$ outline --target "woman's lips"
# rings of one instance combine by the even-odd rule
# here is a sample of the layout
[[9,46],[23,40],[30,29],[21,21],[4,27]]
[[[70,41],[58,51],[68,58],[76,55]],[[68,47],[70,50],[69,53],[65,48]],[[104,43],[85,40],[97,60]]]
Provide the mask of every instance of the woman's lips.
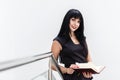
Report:
[[76,29],[76,27],[74,26],[71,27],[74,29]]

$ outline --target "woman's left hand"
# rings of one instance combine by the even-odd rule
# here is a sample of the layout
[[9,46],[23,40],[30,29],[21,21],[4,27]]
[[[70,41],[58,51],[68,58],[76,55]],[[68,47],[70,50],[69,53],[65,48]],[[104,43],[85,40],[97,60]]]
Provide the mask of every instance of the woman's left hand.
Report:
[[92,78],[92,73],[90,72],[82,72],[83,76],[86,78]]

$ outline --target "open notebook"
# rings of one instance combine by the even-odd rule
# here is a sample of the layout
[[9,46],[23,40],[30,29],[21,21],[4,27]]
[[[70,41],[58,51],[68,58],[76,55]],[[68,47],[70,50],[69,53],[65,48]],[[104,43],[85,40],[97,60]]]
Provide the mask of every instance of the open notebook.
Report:
[[76,66],[77,64],[79,68],[77,70],[81,71],[82,72],[92,72],[94,74],[98,74],[106,67],[104,66],[97,66],[94,64],[90,62],[86,63],[76,63]]

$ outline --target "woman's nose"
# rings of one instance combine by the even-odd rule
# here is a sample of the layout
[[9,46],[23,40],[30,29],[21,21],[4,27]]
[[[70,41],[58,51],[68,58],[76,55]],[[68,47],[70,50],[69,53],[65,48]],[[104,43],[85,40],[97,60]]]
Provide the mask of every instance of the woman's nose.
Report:
[[78,22],[74,22],[76,23],[73,25],[78,26],[79,25]]

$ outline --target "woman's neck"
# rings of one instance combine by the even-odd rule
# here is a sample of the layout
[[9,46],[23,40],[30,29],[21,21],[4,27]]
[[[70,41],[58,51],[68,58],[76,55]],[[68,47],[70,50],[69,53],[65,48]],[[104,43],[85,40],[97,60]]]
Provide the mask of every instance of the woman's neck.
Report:
[[72,32],[69,34],[71,39],[74,44],[80,44],[80,43],[77,39],[74,32]]
[[76,37],[74,32],[70,32],[70,37]]

